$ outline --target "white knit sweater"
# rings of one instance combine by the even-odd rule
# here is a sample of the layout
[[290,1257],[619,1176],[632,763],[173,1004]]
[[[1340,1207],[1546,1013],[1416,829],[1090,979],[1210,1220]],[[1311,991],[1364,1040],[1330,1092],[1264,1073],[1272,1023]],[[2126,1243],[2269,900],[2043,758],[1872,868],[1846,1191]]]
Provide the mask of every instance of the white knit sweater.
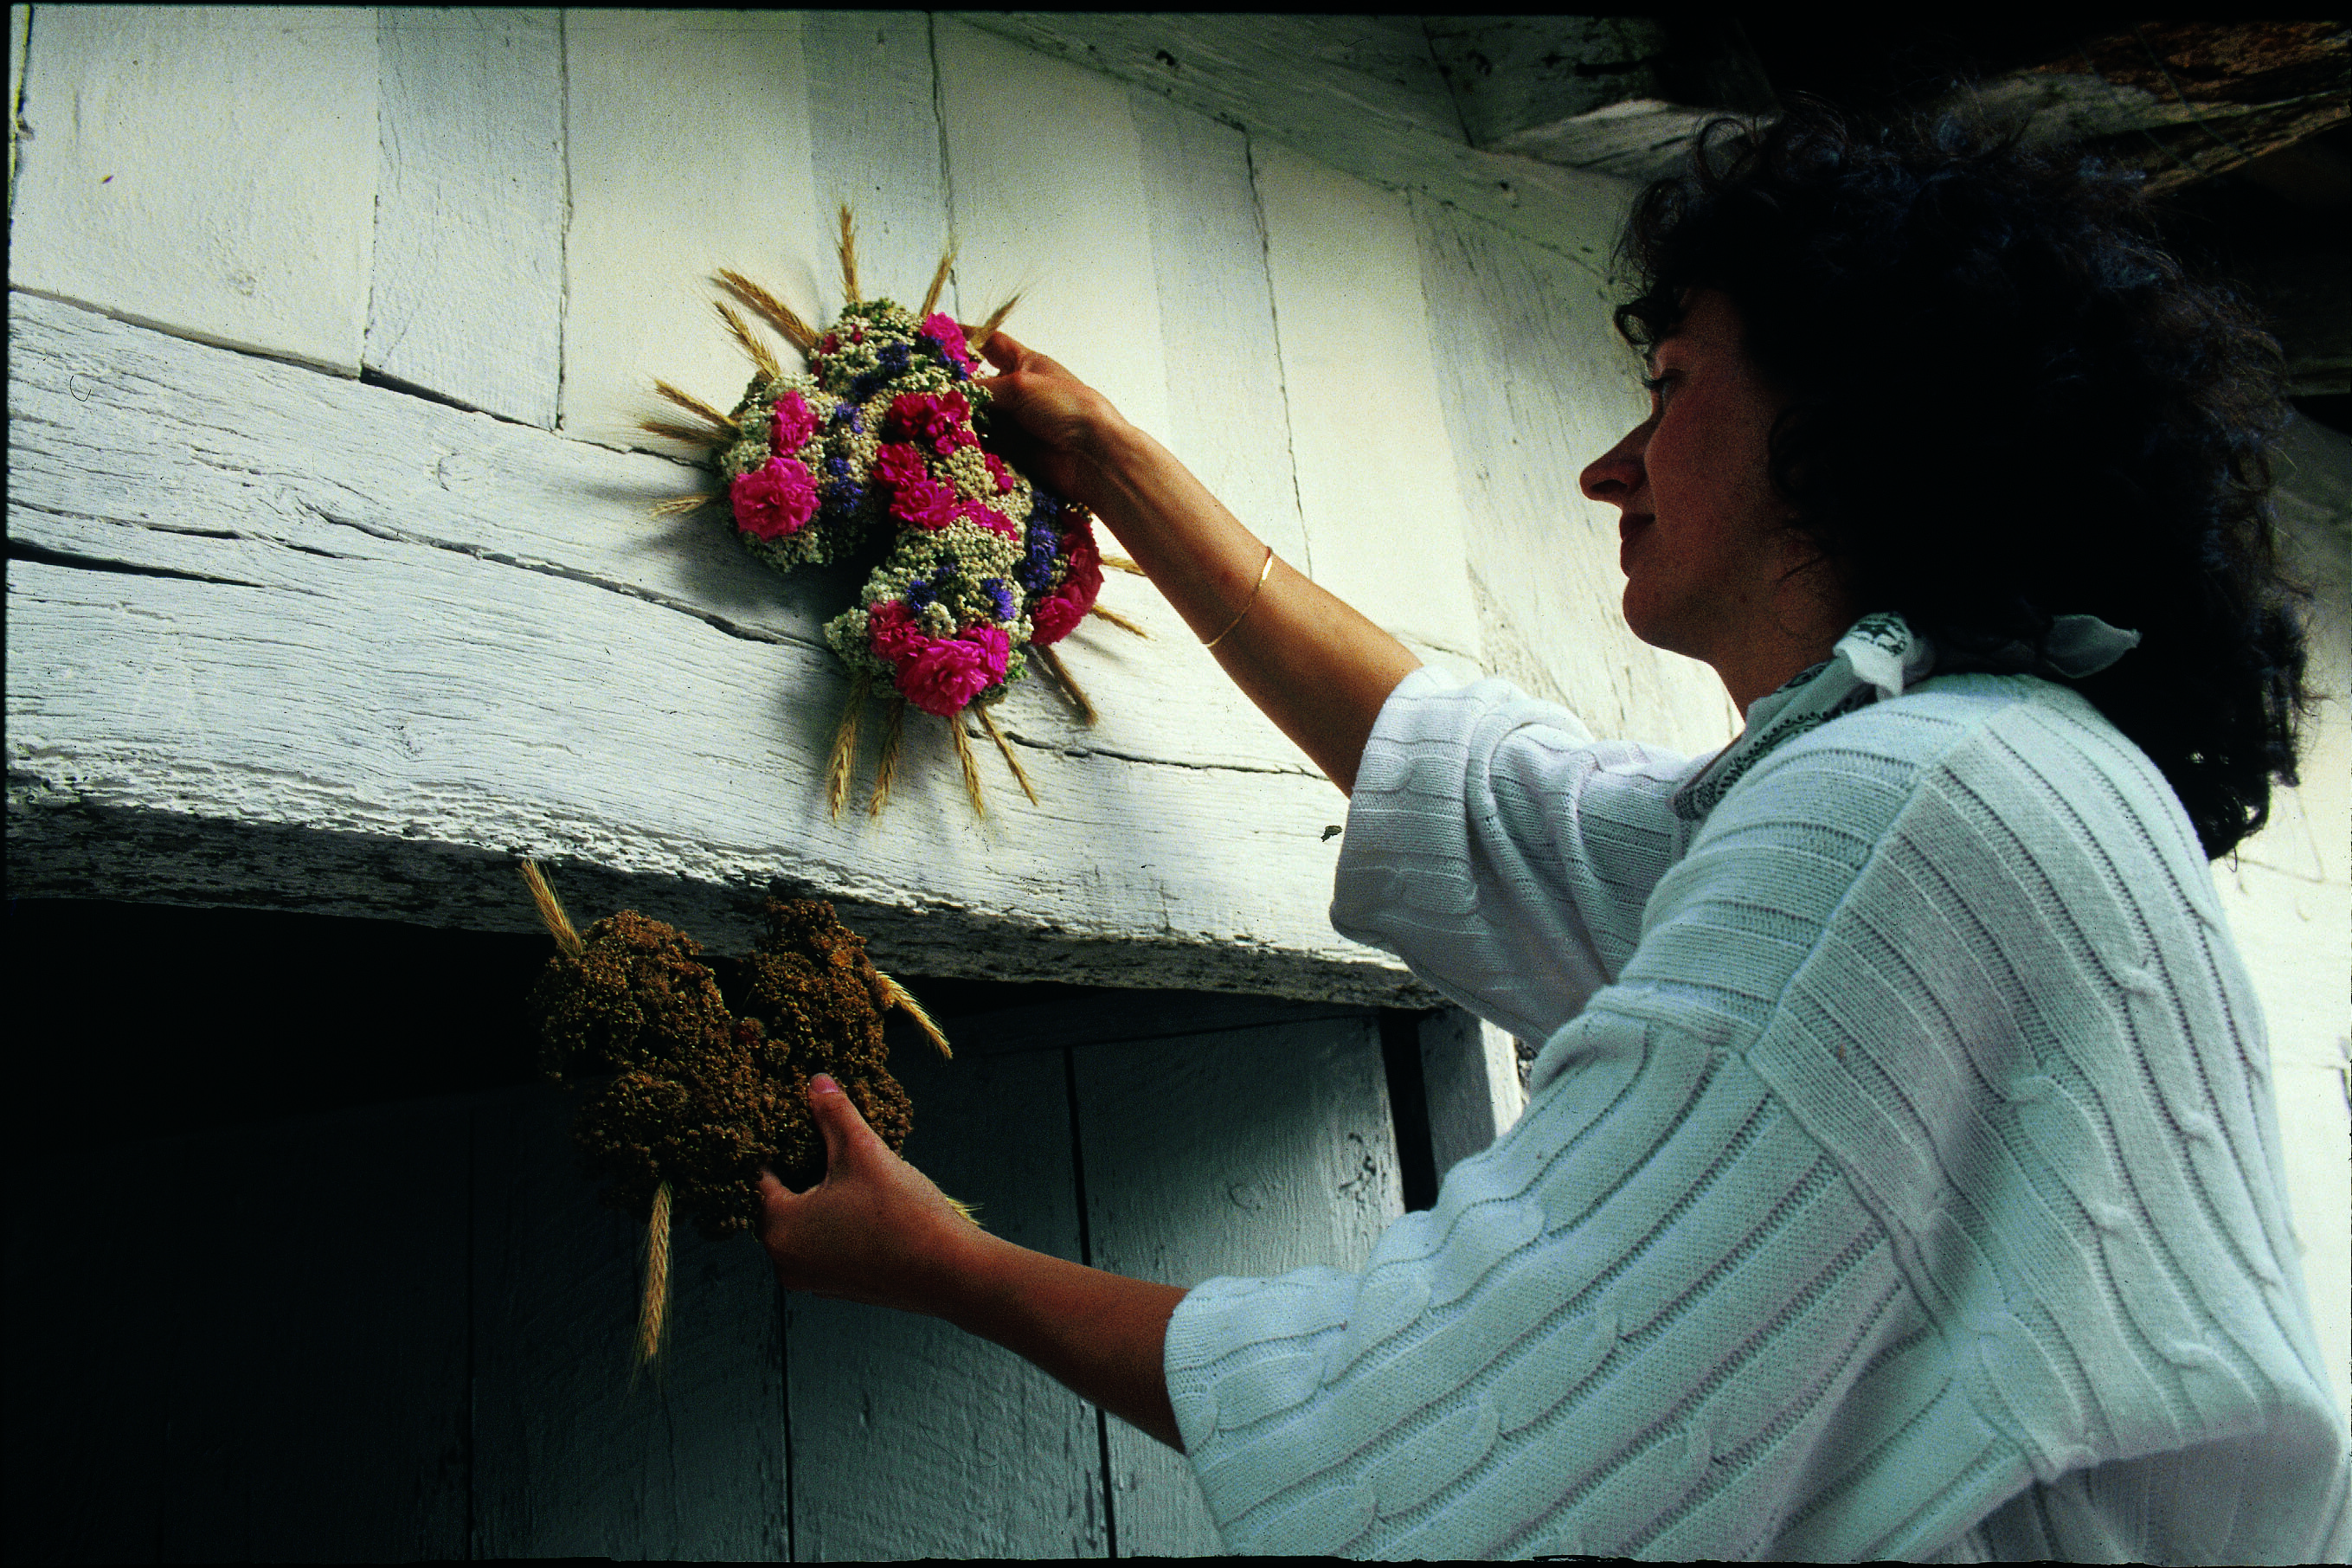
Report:
[[1388,700],[1366,752],[1349,817],[1332,919],[1342,932],[1396,951],[1431,984],[1518,1037],[1545,1040],[1523,1120],[1382,1237],[1367,1269],[1207,1281],[1184,1298],[1168,1331],[1164,1367],[1187,1455],[1231,1551],[1429,1557],[1590,1552],[1662,1558],[2056,1558],[2222,1563],[2343,1561],[2348,1542],[2347,1426],[2318,1356],[2285,1208],[2263,1025],[2189,821],[2153,765],[2069,688],[2032,678],[1950,674],[1885,700],[1820,701],[1858,685],[1851,637],[1832,665],[1751,710],[1748,742],[1703,773],[1727,789],[1700,816],[1702,764],[1635,744],[1593,742],[1573,718],[1493,679],[1457,692],[1421,671]]

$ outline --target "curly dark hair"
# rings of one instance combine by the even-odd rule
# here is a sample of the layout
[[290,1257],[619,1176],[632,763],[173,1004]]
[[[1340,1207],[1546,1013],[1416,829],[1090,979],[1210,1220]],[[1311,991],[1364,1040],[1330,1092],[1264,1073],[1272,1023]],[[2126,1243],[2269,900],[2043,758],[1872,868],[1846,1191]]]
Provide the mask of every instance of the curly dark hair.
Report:
[[1654,181],[1636,200],[1618,256],[1636,291],[1614,314],[1620,333],[1645,351],[1675,328],[1695,287],[1726,294],[1743,318],[1750,358],[1792,400],[1771,437],[1770,475],[1864,611],[1895,610],[1945,647],[1984,650],[2020,641],[2040,654],[2055,616],[2084,613],[2144,634],[2140,647],[2076,687],[2156,763],[2181,800],[2209,857],[2223,856],[2266,821],[2273,777],[2292,784],[2305,689],[2300,591],[2281,572],[2270,505],[2271,452],[2288,418],[2283,354],[2253,313],[2227,289],[2193,278],[2165,247],[2137,175],[2071,153],[2042,153],[1969,116],[1930,114],[1859,130],[1825,103],[1801,100],[1768,129],[1719,120],[1700,134],[1690,173]]

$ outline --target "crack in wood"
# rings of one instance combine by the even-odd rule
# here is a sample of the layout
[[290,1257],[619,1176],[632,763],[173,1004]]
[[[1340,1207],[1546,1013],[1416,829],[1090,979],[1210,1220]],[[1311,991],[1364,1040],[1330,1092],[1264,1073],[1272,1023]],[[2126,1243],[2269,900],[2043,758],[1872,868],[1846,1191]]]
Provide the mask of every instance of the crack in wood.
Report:
[[171,579],[261,589],[273,589],[276,585],[227,577],[76,554],[11,538],[7,542],[7,558],[71,569]]
[[744,625],[669,595],[551,562],[536,562],[484,545],[462,543],[337,514],[304,499],[297,503],[304,511],[324,522],[351,529],[386,542],[441,550],[484,562],[598,588],[668,609],[701,622],[727,635],[751,642],[813,649],[824,647],[821,639],[773,632]]

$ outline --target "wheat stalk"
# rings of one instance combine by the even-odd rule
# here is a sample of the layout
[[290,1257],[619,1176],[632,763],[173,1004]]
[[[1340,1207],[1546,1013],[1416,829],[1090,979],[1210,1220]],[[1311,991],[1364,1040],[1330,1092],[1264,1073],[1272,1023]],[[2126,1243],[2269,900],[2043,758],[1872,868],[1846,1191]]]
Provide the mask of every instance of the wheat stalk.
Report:
[[721,269],[715,275],[741,302],[768,321],[805,356],[814,353],[820,337],[814,328],[757,283],[733,269]]

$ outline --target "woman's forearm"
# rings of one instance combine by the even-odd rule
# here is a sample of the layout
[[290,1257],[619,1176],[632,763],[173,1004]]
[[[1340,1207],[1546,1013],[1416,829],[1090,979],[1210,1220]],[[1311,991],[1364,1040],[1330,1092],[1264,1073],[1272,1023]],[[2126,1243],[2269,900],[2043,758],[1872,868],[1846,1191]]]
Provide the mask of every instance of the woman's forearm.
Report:
[[1098,432],[1090,453],[1095,508],[1106,524],[1201,638],[1217,640],[1212,654],[1258,707],[1346,792],[1351,789],[1365,742],[1388,695],[1422,661],[1395,638],[1276,557],[1259,585],[1268,552],[1165,447],[1146,433],[1121,421]]
[[940,1317],[1018,1353],[1076,1393],[1181,1452],[1181,1446],[1166,1385],[1162,1358],[1167,1324],[1186,1290],[1107,1273],[978,1232],[972,1237]]

